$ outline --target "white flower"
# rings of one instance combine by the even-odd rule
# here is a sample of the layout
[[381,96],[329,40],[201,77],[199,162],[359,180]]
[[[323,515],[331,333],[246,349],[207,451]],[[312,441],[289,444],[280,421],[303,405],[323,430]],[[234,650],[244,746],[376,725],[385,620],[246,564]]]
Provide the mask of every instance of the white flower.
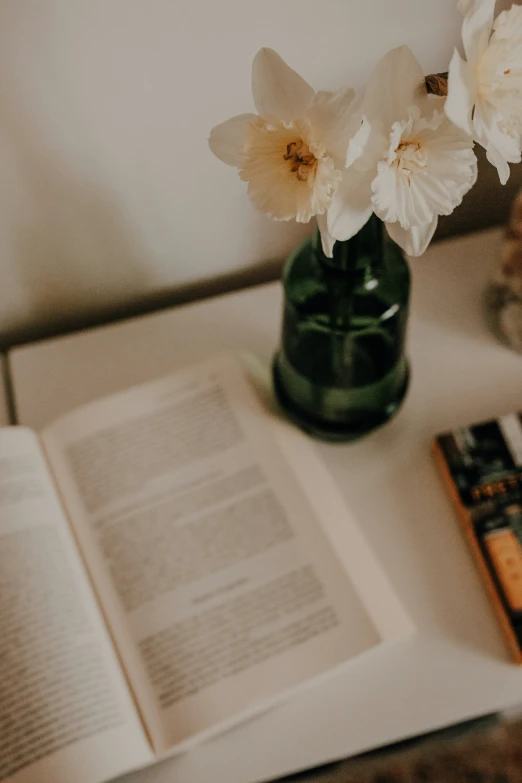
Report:
[[211,151],[224,162],[238,168],[241,179],[248,182],[248,192],[256,207],[275,220],[294,220],[305,223],[317,215],[325,252],[331,255],[334,241],[327,231],[325,216],[342,175],[349,140],[358,126],[360,101],[352,89],[338,93],[316,92],[271,49],[261,49],[254,59],[252,69],[252,88],[257,114],[244,114],[234,117],[213,129],[209,141]]
[[501,183],[505,184],[509,176],[509,163],[518,163],[521,159],[522,111],[522,7],[513,5],[511,9],[500,14],[493,24],[495,0],[460,0],[458,7],[464,17],[462,29],[463,43],[467,61],[463,60],[456,49],[450,64],[448,83],[447,115],[455,124],[472,135],[486,150],[488,160],[497,168]]
[[430,242],[438,222],[438,215],[449,215],[476,181],[477,167],[470,137],[450,123],[443,113],[444,99],[427,95],[423,71],[408,47],[401,47],[390,52],[380,61],[369,80],[363,103],[360,129],[350,143],[346,163],[347,169],[332,201],[327,218],[328,231],[336,240],[346,240],[355,235],[374,212],[385,222],[389,235],[410,255],[416,256],[422,254]]
[[469,137],[451,124],[442,112],[434,111],[429,119],[422,117],[418,106],[409,108],[407,119],[393,124],[387,158],[378,162],[378,172],[372,184],[374,212],[385,222],[391,236],[412,255],[418,255],[424,251],[436,228],[439,215],[449,215],[462,200],[463,196],[472,186],[476,179],[476,159],[469,143]]

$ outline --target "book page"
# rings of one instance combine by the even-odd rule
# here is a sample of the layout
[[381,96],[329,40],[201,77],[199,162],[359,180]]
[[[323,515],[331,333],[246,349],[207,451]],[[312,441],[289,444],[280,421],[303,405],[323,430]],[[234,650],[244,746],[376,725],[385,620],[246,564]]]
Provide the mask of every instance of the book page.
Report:
[[[384,634],[344,568],[318,518],[323,484],[314,485],[316,460],[307,479],[319,500],[314,509],[274,436],[272,416],[261,405],[235,362],[225,358],[92,404],[61,419],[44,433],[43,440],[130,678],[158,753],[190,738],[233,723],[250,712],[271,705],[284,694],[374,646]],[[362,547],[355,555],[363,569],[369,554]],[[303,437],[299,448],[312,451]],[[331,500],[324,498],[325,506],[332,512]]]
[[15,783],[40,783],[45,780],[55,783],[95,783],[150,762],[152,754],[92,593],[80,558],[45,464],[36,435],[26,428],[0,428],[0,780]]

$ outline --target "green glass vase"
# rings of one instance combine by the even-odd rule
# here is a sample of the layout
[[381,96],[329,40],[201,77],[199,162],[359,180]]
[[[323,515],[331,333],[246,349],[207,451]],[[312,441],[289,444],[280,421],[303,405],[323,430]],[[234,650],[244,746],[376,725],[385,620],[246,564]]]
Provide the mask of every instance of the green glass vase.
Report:
[[281,342],[273,363],[274,391],[285,413],[306,432],[328,441],[348,441],[361,437],[389,420],[398,409],[407,391],[409,371],[405,350],[405,342],[410,290],[410,272],[402,251],[387,235],[380,220],[373,215],[358,234],[348,241],[335,243],[333,259],[327,258],[322,250],[319,232],[300,246],[288,259],[283,270],[284,304]]

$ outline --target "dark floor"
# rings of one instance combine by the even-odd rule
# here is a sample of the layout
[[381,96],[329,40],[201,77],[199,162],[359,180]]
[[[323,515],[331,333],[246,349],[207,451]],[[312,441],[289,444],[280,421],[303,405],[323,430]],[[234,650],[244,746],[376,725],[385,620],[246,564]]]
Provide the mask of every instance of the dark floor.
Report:
[[370,753],[285,778],[279,783],[522,783],[522,719],[508,721],[499,716],[491,715],[478,720],[463,724],[413,740],[401,743]]

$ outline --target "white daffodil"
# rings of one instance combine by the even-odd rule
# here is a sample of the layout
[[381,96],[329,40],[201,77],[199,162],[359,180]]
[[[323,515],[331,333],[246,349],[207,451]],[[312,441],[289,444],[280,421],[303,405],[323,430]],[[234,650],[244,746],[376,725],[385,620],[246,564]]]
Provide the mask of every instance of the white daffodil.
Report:
[[209,141],[212,152],[224,162],[238,168],[241,179],[248,182],[248,192],[256,207],[275,220],[285,221],[294,219],[305,224],[316,215],[325,251],[331,257],[334,240],[328,233],[325,216],[342,176],[349,141],[359,125],[360,101],[354,90],[349,89],[339,93],[317,92],[271,49],[261,49],[254,59],[252,69],[252,90],[257,114],[243,114],[232,118],[212,130]]
[[456,125],[471,134],[486,150],[488,160],[497,168],[501,183],[505,185],[510,173],[509,164],[521,161],[522,112],[522,7],[513,5],[509,11],[503,11],[493,23],[495,0],[460,0],[458,7],[463,16],[462,36],[467,62],[455,51],[449,67],[446,113]]
[[444,99],[427,95],[423,71],[411,51],[404,46],[389,52],[379,63],[370,78],[363,102],[360,129],[349,144],[345,172],[332,200],[327,219],[328,232],[337,240],[347,240],[359,231],[373,212],[384,221],[390,237],[411,256],[421,255],[430,242],[438,222],[438,216],[450,214],[477,179],[477,167],[471,137],[453,125],[443,113]]

